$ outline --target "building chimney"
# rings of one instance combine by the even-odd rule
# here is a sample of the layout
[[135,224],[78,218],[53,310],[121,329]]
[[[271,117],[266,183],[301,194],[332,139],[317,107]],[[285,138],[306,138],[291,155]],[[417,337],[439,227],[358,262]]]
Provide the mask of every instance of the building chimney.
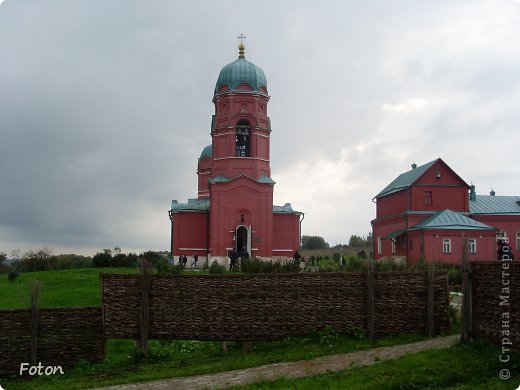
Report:
[[477,196],[476,195],[475,186],[472,184],[470,187],[469,200],[472,201],[476,201]]
[[417,167],[417,165],[414,161],[411,165],[412,170],[413,169],[416,169]]
[[492,189],[491,188],[490,195],[491,196],[495,196],[495,191]]

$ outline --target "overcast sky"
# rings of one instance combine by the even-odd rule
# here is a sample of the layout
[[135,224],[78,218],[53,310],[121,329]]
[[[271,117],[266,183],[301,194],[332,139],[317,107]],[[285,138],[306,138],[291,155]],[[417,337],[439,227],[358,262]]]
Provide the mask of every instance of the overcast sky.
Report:
[[291,203],[295,209],[304,211],[303,234],[323,236],[331,245],[347,242],[351,234],[366,235],[376,211],[371,199],[399,174],[409,169],[412,161],[420,165],[440,157],[481,194],[520,195],[520,1],[509,0],[383,1],[254,1],[6,0],[0,4],[0,253],[46,246],[54,251],[92,254],[102,248],[121,246],[124,251],[169,250],[169,211],[171,199],[184,201],[197,195],[196,165],[202,148],[211,143],[212,94],[220,69],[237,58],[237,35],[246,34],[246,58],[265,70],[271,99],[268,108],[272,123],[271,162],[275,204]]

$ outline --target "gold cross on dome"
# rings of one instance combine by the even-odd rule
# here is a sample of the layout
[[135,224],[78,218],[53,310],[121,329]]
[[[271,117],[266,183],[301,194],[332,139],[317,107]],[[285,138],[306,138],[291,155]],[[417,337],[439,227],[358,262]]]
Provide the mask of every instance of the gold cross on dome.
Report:
[[246,36],[242,33],[237,37],[240,41],[240,44],[243,44],[244,39],[246,39]]

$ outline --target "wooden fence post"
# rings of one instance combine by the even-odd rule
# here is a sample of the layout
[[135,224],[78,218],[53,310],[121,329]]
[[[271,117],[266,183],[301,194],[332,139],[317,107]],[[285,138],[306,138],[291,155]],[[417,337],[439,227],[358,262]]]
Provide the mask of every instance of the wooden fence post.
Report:
[[435,333],[434,303],[434,288],[435,266],[433,263],[429,263],[427,268],[426,275],[427,300],[426,305],[426,335],[429,337],[433,337]]
[[138,348],[142,349],[146,353],[148,350],[149,324],[149,319],[150,315],[149,310],[149,298],[153,268],[151,262],[147,260],[140,260],[139,265],[140,265],[139,284],[141,295],[139,324],[140,326],[140,338],[138,341]]
[[366,275],[367,299],[367,306],[366,304],[367,312],[367,328],[368,336],[371,341],[375,340],[374,312],[375,312],[374,287],[374,266],[373,259],[367,259]]
[[38,363],[37,351],[38,347],[38,338],[39,316],[40,298],[43,282],[39,280],[32,280],[28,282],[29,302],[29,306],[27,309],[29,319],[30,331],[31,332],[30,336],[31,350],[30,348],[31,358],[31,364],[35,367]]
[[467,252],[467,240],[463,240],[463,267],[462,310],[462,326],[460,338],[460,343],[469,343],[472,339],[472,299],[471,272],[471,268]]

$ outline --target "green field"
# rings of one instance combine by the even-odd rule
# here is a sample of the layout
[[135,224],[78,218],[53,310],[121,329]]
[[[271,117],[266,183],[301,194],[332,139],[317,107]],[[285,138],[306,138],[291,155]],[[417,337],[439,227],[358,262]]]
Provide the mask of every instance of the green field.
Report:
[[100,294],[99,273],[136,273],[138,269],[130,268],[84,268],[82,269],[72,269],[21,273],[19,277],[13,282],[9,282],[6,275],[0,275],[0,309],[15,308],[21,308],[25,307],[28,294],[26,289],[28,281],[36,279],[43,282],[40,307],[48,307],[87,306],[100,306]]

